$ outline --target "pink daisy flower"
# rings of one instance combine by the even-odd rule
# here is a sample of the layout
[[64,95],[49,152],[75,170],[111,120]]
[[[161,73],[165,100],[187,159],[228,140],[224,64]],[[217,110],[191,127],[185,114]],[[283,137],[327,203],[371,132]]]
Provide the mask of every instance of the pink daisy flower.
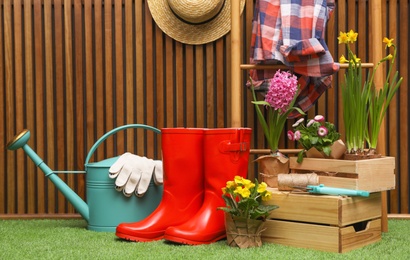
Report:
[[294,140],[297,141],[301,138],[301,134],[299,130],[297,130],[296,132],[295,130],[294,136]]
[[287,135],[288,139],[292,141],[294,140],[294,133],[290,130],[288,130]]
[[327,135],[328,131],[328,129],[326,127],[322,126],[320,126],[318,130],[318,135],[322,137]]
[[325,120],[324,116],[320,115],[316,115],[314,118],[315,121],[320,122]]
[[292,126],[292,127],[296,127],[300,125],[304,120],[304,118],[301,118],[295,122]]

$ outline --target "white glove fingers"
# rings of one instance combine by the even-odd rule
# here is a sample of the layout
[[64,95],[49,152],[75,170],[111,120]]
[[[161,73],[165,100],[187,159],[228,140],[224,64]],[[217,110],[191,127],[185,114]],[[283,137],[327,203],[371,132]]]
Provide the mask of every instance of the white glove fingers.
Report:
[[160,185],[163,184],[163,170],[162,161],[160,160],[155,160],[154,163],[155,163],[154,174],[154,181],[156,185]]
[[125,164],[122,168],[116,179],[115,184],[115,185],[119,187],[123,187],[127,182],[129,178],[132,173],[132,166],[128,165],[130,164]]
[[136,191],[136,195],[140,197],[143,196],[146,192],[149,186],[152,176],[155,166],[155,164],[153,160],[145,157],[141,157],[139,163],[140,168],[142,172],[142,174],[141,179],[139,183]]
[[109,177],[113,179],[116,178],[115,185],[116,191],[122,191],[125,196],[129,197],[134,193],[140,197],[144,195],[149,187],[152,177],[155,183],[159,185],[163,183],[163,176],[162,161],[158,160],[157,161],[136,155],[127,152],[120,156],[116,162],[110,167],[109,172]]
[[129,197],[133,194],[132,193],[130,194],[126,193],[125,190],[125,189],[122,190],[123,194],[127,197]]
[[120,156],[117,160],[109,169],[109,177],[112,178],[116,178],[124,165],[127,161],[127,159],[131,154],[128,152]]
[[125,195],[131,195],[136,189],[140,182],[141,178],[141,172],[139,169],[133,168],[132,172],[126,184],[125,183],[124,189],[123,191]]
[[146,192],[149,186],[151,178],[151,174],[148,179],[146,175],[145,178],[141,178],[140,182],[136,191],[135,192],[136,195],[140,197],[142,197]]

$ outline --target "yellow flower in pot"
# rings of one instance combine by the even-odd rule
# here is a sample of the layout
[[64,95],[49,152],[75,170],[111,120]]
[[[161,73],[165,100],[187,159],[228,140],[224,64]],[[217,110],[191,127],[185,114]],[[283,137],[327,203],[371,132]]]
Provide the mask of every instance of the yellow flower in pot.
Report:
[[[376,152],[378,137],[383,120],[388,107],[392,99],[402,82],[402,77],[399,78],[397,70],[393,75],[394,62],[397,54],[395,45],[393,43],[393,39],[384,38],[383,41],[386,45],[386,48],[393,48],[393,54],[389,54],[380,60],[366,78],[362,78],[362,73],[361,62],[351,50],[350,45],[357,41],[358,33],[351,30],[348,32],[340,32],[338,39],[340,44],[346,44],[348,52],[347,59],[343,54],[340,58],[338,62],[343,63],[349,62],[349,66],[345,75],[345,81],[342,85],[343,115],[346,138],[347,154],[365,156],[369,154],[375,154]],[[376,89],[373,83],[374,77],[379,67],[384,62],[389,62],[389,67],[386,79],[381,89]],[[369,149],[365,149],[366,141]]]
[[[256,113],[271,151],[271,154],[267,156],[262,156],[258,158],[259,168],[263,180],[271,187],[277,187],[277,174],[282,173],[286,173],[289,171],[288,158],[279,152],[278,147],[279,141],[282,135],[286,121],[290,113],[295,110],[300,114],[304,116],[304,112],[299,108],[294,106],[298,93],[298,84],[297,77],[289,72],[278,70],[272,79],[263,101],[257,99],[253,84],[251,88],[253,95],[253,99],[252,103],[255,104]],[[266,110],[266,118],[260,107],[261,106]]]
[[227,243],[231,246],[237,246],[242,248],[262,246],[261,235],[264,229],[263,225],[270,212],[279,207],[275,205],[263,205],[261,201],[267,201],[271,199],[271,192],[267,190],[267,184],[263,182],[259,183],[255,178],[255,183],[247,179],[239,176],[235,176],[234,180],[228,181],[225,187],[222,188],[223,195],[222,196],[226,204],[226,207],[219,207],[218,209],[225,211],[225,221],[227,233]]
[[299,152],[297,162],[302,163],[305,153],[307,157],[326,158],[337,159],[341,158],[346,150],[344,143],[340,139],[341,134],[337,131],[335,125],[329,122],[325,122],[325,117],[321,115],[317,115],[312,119],[308,120],[308,124],[304,125],[304,119],[302,118],[295,122],[292,126],[295,131],[289,130],[287,133],[288,139],[292,141],[297,141],[304,149]]

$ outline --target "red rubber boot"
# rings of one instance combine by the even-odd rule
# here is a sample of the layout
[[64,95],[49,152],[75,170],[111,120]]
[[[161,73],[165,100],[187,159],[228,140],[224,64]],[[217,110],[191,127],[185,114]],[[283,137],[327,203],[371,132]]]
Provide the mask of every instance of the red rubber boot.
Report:
[[192,245],[207,244],[215,242],[226,237],[226,233],[224,221],[224,212],[216,209],[226,205],[222,197],[222,188],[226,186],[226,181],[233,180],[236,175],[247,177],[251,133],[252,129],[244,128],[236,129],[230,128],[226,129],[206,129],[204,139],[204,173],[205,193],[204,202],[201,208],[194,217],[183,224],[176,226],[169,227],[165,232],[164,239],[174,242],[179,243]]
[[170,226],[179,225],[185,222],[196,214],[202,205],[204,196],[203,179],[203,151],[204,129],[188,128],[166,128],[161,130],[163,162],[164,179],[163,182],[163,194],[161,202],[155,210],[147,217],[139,222],[131,223],[122,223],[116,227],[116,236],[125,240],[145,242],[162,239],[165,231]]

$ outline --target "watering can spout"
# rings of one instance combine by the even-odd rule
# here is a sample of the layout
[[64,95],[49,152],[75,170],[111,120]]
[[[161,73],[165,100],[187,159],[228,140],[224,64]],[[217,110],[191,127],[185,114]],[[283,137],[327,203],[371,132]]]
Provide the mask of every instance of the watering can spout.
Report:
[[77,194],[62,180],[56,175],[54,171],[49,168],[44,162],[27,144],[30,137],[30,131],[26,129],[21,132],[21,133],[16,135],[7,145],[7,149],[12,150],[16,150],[22,148],[25,152],[36,165],[38,167],[42,170],[45,175],[59,190],[65,197],[74,207],[85,220],[89,222],[89,208],[85,201]]

